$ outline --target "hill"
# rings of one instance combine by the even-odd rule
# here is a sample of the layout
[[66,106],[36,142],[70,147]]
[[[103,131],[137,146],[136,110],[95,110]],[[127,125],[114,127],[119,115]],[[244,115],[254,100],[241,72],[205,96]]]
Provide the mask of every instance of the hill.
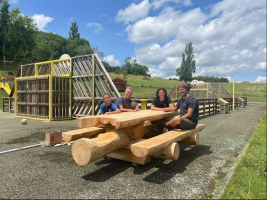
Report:
[[[143,98],[152,99],[155,95],[155,93],[158,87],[165,87],[168,93],[176,84],[181,83],[181,81],[175,80],[170,80],[159,78],[152,78],[148,77],[131,75],[127,75],[126,79],[128,82],[126,87],[132,87],[134,91],[132,97],[138,99]],[[245,96],[248,98],[248,102],[266,102],[266,83],[235,83],[235,95],[240,97]],[[11,71],[16,76],[18,68],[21,63],[17,63],[7,64],[4,66],[0,62],[0,79],[5,76],[5,71]],[[232,96],[233,93],[233,83],[222,83],[222,84]],[[1,97],[9,96],[2,90],[0,90],[0,109],[2,109],[2,101]],[[110,77],[113,78],[118,77],[123,78],[122,74],[109,73]],[[123,95],[123,92],[120,93]]]

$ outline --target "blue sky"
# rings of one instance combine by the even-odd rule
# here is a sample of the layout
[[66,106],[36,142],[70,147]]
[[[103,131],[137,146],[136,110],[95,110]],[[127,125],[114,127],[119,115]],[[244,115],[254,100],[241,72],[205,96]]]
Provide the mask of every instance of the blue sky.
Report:
[[231,83],[233,78],[237,82],[245,81],[266,83],[266,0],[225,0],[221,1],[213,0],[93,0],[9,0],[10,8],[19,7],[21,13],[33,18],[37,23],[39,30],[56,33],[64,37],[68,37],[71,22],[75,20],[78,25],[80,36],[88,40],[93,47],[97,46],[106,55],[103,59],[112,66],[122,66],[126,57],[133,57],[138,63],[148,66],[151,77],[174,78],[176,73],[176,68],[181,66],[181,57],[187,43],[192,42],[196,61],[196,72],[192,75],[228,77]]

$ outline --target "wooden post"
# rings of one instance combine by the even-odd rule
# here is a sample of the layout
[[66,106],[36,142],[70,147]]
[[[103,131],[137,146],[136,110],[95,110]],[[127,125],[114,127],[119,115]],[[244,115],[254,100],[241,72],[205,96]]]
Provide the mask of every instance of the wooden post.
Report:
[[94,54],[92,54],[92,114],[94,117],[95,113],[95,65]]

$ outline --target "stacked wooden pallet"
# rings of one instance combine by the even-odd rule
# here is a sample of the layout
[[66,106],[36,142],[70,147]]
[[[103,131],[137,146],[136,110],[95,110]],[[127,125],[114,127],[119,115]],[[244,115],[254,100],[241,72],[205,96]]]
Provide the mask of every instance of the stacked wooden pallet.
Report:
[[219,110],[221,114],[225,114],[229,113],[229,102],[228,102],[225,100],[221,98],[218,98],[218,102]]
[[119,114],[91,116],[75,119],[80,129],[61,133],[63,138],[67,142],[74,141],[72,148],[72,155],[74,160],[77,164],[82,166],[103,157],[112,158],[123,160],[137,164],[146,164],[151,160],[151,156],[154,156],[166,159],[177,160],[180,154],[179,143],[198,145],[198,132],[204,129],[205,125],[198,125],[194,130],[175,130],[162,134],[159,132],[153,132],[152,129],[155,125],[168,121],[173,117],[179,114],[179,112],[168,112],[145,110],[137,112],[127,112]]
[[240,97],[238,97],[239,107],[241,108],[245,108],[246,102],[245,104],[245,100]]
[[10,102],[10,101],[9,97],[2,97],[3,112],[9,112]]

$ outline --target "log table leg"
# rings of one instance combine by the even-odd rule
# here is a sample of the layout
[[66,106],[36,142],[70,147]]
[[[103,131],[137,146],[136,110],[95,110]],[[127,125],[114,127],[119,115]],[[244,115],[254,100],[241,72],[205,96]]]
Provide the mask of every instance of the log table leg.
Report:
[[185,139],[178,142],[178,143],[183,144],[193,145],[198,146],[199,144],[199,134],[195,132],[196,133],[194,133]]
[[74,143],[72,147],[72,155],[74,160],[77,164],[82,166],[87,164],[88,163],[96,160],[112,152],[117,149],[119,149],[125,146],[130,142],[130,138],[124,132],[120,131],[115,131],[117,132],[108,132],[101,135],[96,138],[92,139],[83,138],[76,141]]

